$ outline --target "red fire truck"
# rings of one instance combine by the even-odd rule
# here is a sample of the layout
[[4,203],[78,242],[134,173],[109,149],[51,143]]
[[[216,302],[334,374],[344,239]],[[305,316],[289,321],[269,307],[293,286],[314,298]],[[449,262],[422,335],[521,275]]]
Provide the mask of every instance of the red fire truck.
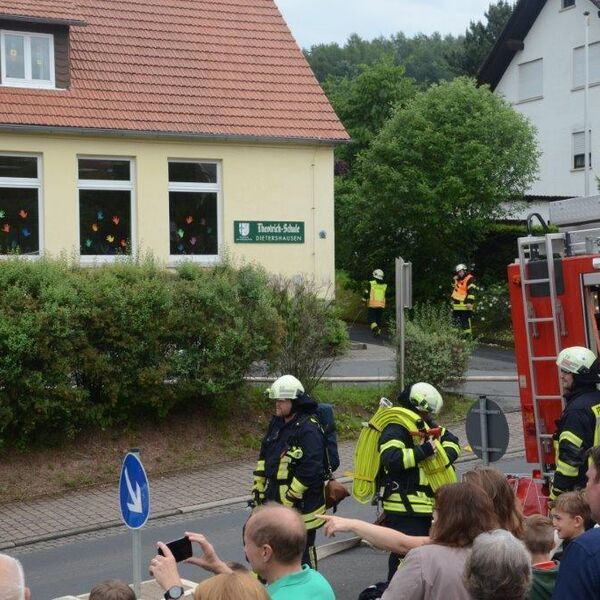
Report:
[[[531,235],[518,239],[518,259],[507,268],[520,398],[522,412],[527,462],[539,464],[539,476],[546,478],[553,472],[555,462],[552,439],[556,424],[563,408],[562,392],[556,358],[561,349],[575,345],[588,347],[596,353],[600,352],[600,338],[598,330],[600,319],[599,297],[600,289],[600,228],[591,228],[590,220],[600,221],[600,199],[596,197],[552,202],[551,219],[564,231],[535,236]],[[527,221],[531,232],[532,215]]]

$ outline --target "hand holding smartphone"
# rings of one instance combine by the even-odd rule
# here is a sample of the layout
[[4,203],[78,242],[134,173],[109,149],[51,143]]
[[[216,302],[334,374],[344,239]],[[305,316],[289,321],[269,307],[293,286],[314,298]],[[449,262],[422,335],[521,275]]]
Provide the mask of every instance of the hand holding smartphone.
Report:
[[[190,539],[186,536],[181,538],[167,543],[166,545],[170,550],[174,557],[176,562],[180,562],[189,558],[193,555],[192,547]],[[164,555],[163,551],[158,547],[158,554]]]

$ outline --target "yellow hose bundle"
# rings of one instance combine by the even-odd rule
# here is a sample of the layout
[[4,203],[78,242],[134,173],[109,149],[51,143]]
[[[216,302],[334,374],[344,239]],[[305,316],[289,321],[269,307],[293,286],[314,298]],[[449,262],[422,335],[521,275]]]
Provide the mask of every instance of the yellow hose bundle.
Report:
[[[413,435],[421,435],[416,429],[419,418],[415,413],[400,407],[380,407],[373,416],[366,427],[362,429],[354,452],[354,468],[352,494],[357,501],[364,504],[371,502],[377,491],[376,479],[380,469],[379,438],[386,426],[390,424],[398,424],[404,427]],[[457,482],[456,472],[450,464],[446,451],[439,440],[432,440],[436,447],[435,454],[420,463],[419,467],[423,469],[434,492],[444,484]],[[428,425],[424,422],[424,432],[429,430]]]

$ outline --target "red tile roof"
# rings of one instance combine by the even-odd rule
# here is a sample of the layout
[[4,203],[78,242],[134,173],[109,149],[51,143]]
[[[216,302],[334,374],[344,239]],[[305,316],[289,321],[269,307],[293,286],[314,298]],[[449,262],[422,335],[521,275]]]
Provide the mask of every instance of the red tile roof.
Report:
[[62,0],[0,0],[0,16],[20,14],[77,18],[87,22],[86,27],[71,26],[71,84],[69,90],[40,90],[0,87],[0,125],[14,125],[152,132],[159,134],[310,140],[329,142],[346,141],[348,136],[316,80],[273,0],[78,0],[70,5]]
[[66,22],[72,22],[83,21],[74,2],[70,0],[65,0],[61,3],[54,0],[20,0],[16,2],[9,1],[9,2],[0,1],[0,14],[18,17],[31,17],[42,20]]

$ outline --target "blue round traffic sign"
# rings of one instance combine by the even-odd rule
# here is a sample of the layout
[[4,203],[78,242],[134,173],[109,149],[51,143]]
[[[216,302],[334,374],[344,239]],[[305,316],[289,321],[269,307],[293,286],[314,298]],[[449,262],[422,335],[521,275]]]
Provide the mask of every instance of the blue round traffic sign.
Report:
[[142,527],[148,519],[150,507],[150,496],[148,479],[143,466],[137,454],[132,453],[128,453],[123,462],[119,485],[119,493],[121,513],[125,525],[131,529],[137,529]]

